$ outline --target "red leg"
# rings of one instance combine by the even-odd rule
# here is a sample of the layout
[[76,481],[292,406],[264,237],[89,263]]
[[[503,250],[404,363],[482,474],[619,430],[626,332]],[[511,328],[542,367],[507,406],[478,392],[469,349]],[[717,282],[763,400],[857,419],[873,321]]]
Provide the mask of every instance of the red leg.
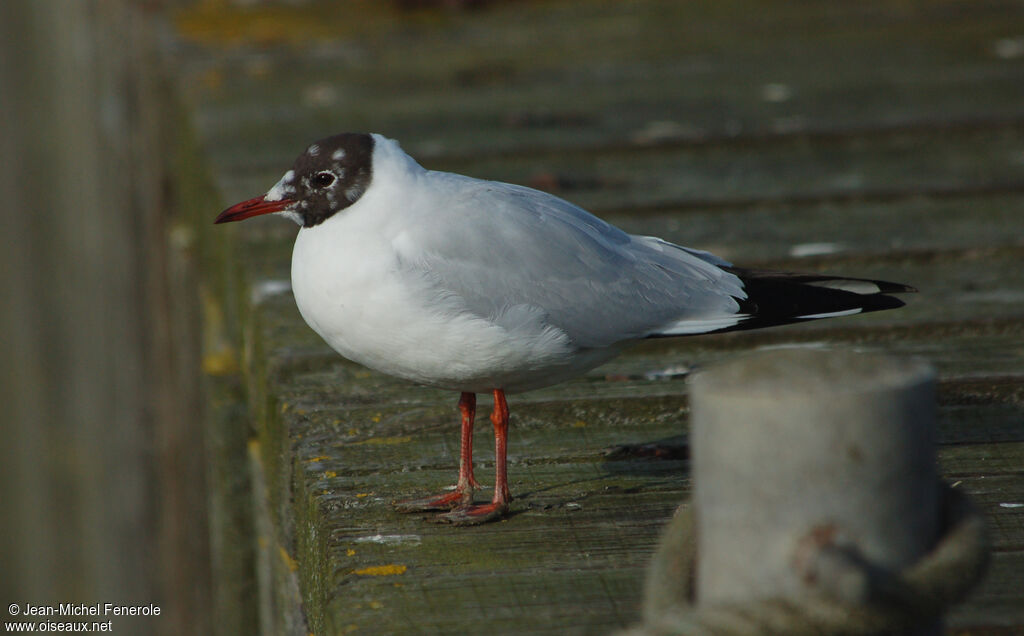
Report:
[[420,499],[403,500],[395,503],[396,508],[401,512],[416,512],[451,509],[460,506],[469,506],[472,502],[473,490],[479,486],[473,475],[472,445],[476,403],[476,394],[468,392],[462,392],[458,405],[461,415],[461,427],[459,477],[455,489],[451,492]]
[[494,426],[495,444],[495,482],[494,493],[491,503],[478,505],[462,505],[448,513],[439,515],[438,520],[459,525],[474,525],[501,518],[508,512],[511,497],[507,482],[507,443],[509,419],[509,411],[503,390],[495,389],[493,393],[494,397],[494,409],[490,418]]
[[509,418],[509,410],[503,390],[494,390],[494,409],[490,418],[494,427],[495,441],[496,472],[494,494],[492,500],[493,504],[507,507],[511,497],[507,482],[507,449]]
[[462,416],[461,421],[460,466],[456,491],[464,494],[462,503],[467,504],[471,503],[473,490],[479,486],[474,477],[473,452],[473,430],[476,406],[476,393],[463,392],[458,405]]

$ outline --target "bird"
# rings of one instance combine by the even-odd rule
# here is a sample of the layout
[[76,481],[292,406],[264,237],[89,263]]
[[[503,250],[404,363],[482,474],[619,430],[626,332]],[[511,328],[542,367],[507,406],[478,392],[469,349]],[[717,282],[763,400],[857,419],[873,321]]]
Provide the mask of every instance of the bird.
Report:
[[[705,251],[677,245],[655,237],[629,234],[556,195],[518,185],[425,169],[393,140],[377,133],[341,133],[311,143],[266,194],[232,205],[215,218],[217,224],[273,213],[299,224],[291,261],[291,285],[297,307],[305,322],[342,356],[371,369],[415,383],[460,392],[461,427],[459,472],[455,487],[439,494],[394,503],[400,512],[435,512],[437,521],[467,526],[500,519],[510,513],[507,461],[509,411],[506,395],[554,385],[590,370],[618,355],[627,344],[644,339],[697,335],[758,328],[895,308],[905,303],[890,294],[917,291],[909,285],[869,279],[745,269]],[[490,502],[477,503],[472,456],[476,395],[493,394],[492,421],[496,450],[494,490]]]

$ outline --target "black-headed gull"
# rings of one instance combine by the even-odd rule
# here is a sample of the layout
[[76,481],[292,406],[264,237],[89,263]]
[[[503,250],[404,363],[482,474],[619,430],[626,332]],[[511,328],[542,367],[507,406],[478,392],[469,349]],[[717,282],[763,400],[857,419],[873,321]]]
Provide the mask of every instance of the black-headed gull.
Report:
[[[762,327],[899,307],[903,302],[885,294],[914,291],[909,286],[881,281],[739,269],[711,254],[645,236],[630,235],[558,197],[525,187],[424,169],[392,140],[376,134],[346,133],[314,142],[265,195],[232,206],[216,217],[217,224],[274,212],[301,225],[293,250],[291,276],[296,306],[309,326],[344,357],[381,372],[419,383],[461,392],[461,455],[458,481],[453,492],[397,504],[401,510],[450,510],[439,519],[458,524],[479,523],[505,515],[510,501],[506,470],[508,411],[505,395],[555,384],[590,370],[618,354],[626,343],[644,338],[682,336]],[[473,504],[472,429],[478,392],[493,392],[496,465],[494,496],[489,504]]]

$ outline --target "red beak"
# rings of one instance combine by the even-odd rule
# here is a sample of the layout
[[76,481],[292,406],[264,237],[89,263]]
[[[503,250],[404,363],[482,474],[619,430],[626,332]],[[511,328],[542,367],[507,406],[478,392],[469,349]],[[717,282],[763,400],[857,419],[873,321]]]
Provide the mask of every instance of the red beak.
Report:
[[294,202],[289,199],[284,199],[273,201],[268,201],[261,196],[234,205],[228,208],[219,214],[215,220],[215,224],[230,222],[239,221],[255,216],[282,211]]

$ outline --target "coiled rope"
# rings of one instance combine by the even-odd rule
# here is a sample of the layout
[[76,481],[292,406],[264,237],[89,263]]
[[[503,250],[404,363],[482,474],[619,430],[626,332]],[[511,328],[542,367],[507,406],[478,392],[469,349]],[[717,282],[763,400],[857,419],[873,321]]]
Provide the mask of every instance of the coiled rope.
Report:
[[965,495],[940,481],[940,536],[932,550],[916,563],[900,571],[886,571],[865,561],[856,551],[827,544],[815,546],[812,555],[804,560],[804,575],[814,571],[815,576],[803,576],[809,591],[805,597],[755,600],[747,602],[694,605],[696,550],[694,517],[691,509],[680,512],[670,523],[652,561],[646,581],[643,624],[622,632],[620,636],[744,636],[765,635],[808,636],[813,635],[870,636],[903,632],[936,622],[948,607],[965,597],[983,576],[989,559],[989,541],[984,518]]

